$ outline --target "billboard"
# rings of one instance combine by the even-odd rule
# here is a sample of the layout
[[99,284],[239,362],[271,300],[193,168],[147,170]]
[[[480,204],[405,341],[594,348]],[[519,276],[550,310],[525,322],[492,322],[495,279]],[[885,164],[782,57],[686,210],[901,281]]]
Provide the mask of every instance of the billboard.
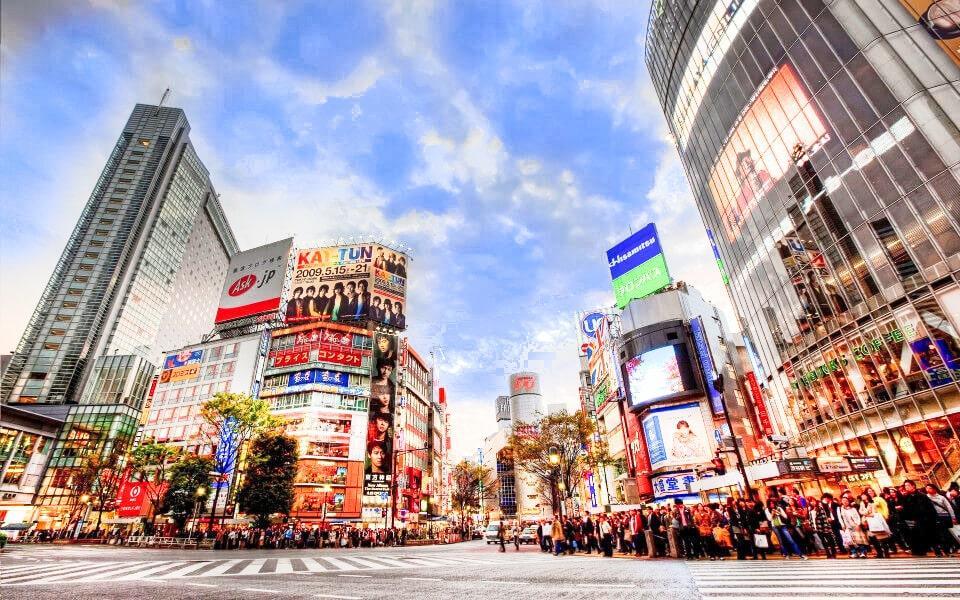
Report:
[[203,350],[199,349],[196,350],[186,350],[166,356],[163,363],[163,368],[160,374],[159,383],[161,384],[198,379],[200,371]]
[[280,305],[292,238],[279,241],[242,252],[234,256],[230,261],[215,319],[216,324],[264,314],[276,313]]
[[679,344],[665,346],[648,350],[627,360],[623,367],[631,407],[645,406],[659,400],[691,391],[697,387],[690,374],[688,357],[684,346]]
[[374,335],[374,355],[368,418],[367,440],[365,456],[363,494],[372,495],[389,494],[392,480],[392,463],[394,436],[394,410],[396,399],[398,352],[398,338],[394,335],[378,333]]
[[655,225],[651,223],[607,251],[607,259],[611,274],[617,307],[623,309],[631,300],[645,297],[669,285],[671,281]]
[[407,258],[403,253],[371,243],[338,246],[303,249],[297,251],[289,298],[284,309],[284,319],[289,324],[315,321],[350,322],[370,320],[391,325],[402,330],[406,325],[404,306],[406,298]]
[[954,0],[899,0],[908,9],[917,21],[926,31],[947,53],[954,62],[960,65],[960,5]]
[[643,419],[642,426],[652,469],[708,463],[712,457],[708,434],[698,402],[653,409]]
[[523,394],[540,394],[540,390],[538,377],[536,373],[528,372],[522,372],[510,375],[509,379],[511,396]]
[[[163,496],[163,488],[157,488],[157,484],[148,482],[127,480],[122,482],[117,493],[116,502],[116,510],[117,516],[123,518],[149,516],[151,509],[151,498],[158,498]],[[161,486],[165,487],[168,485],[165,481]]]
[[829,139],[826,126],[793,68],[787,62],[771,72],[753,100],[736,122],[711,171],[709,185],[728,237],[732,242],[738,237],[743,224],[765,196],[794,165],[794,155],[799,149],[810,155],[824,141]]

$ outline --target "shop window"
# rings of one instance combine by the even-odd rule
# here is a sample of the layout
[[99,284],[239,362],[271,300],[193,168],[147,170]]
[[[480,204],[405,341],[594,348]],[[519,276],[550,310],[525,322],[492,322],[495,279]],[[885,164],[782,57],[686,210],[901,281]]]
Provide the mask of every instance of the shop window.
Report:
[[919,269],[913,261],[889,220],[884,217],[871,222],[871,226],[901,280],[905,281],[919,274]]

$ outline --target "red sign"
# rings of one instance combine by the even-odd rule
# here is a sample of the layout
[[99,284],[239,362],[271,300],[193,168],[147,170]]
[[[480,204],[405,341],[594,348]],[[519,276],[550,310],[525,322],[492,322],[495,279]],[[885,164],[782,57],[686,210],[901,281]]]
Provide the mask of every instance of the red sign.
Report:
[[362,360],[362,355],[358,350],[344,348],[338,349],[326,349],[322,348],[318,350],[317,361],[348,366],[360,367]]
[[746,375],[751,394],[757,413],[763,433],[767,435],[773,434],[773,430],[772,426],[762,393],[759,387],[755,374],[749,371]]
[[273,359],[273,367],[277,368],[305,363],[309,362],[310,350],[286,350],[277,350]]
[[155,484],[145,482],[136,482],[128,480],[122,483],[118,493],[116,505],[117,517],[130,517],[149,516],[151,508],[151,497],[156,498],[160,496],[151,490],[156,490]]
[[239,278],[231,284],[229,286],[227,291],[229,296],[234,297],[239,296],[251,289],[252,289],[257,282],[256,276],[252,274],[247,274]]
[[535,392],[537,380],[535,375],[517,375],[513,377],[512,384],[512,392],[514,395],[524,393]]
[[321,343],[348,346],[352,346],[353,334],[325,329],[315,329],[311,331],[297,333],[294,344],[297,346],[316,344]]

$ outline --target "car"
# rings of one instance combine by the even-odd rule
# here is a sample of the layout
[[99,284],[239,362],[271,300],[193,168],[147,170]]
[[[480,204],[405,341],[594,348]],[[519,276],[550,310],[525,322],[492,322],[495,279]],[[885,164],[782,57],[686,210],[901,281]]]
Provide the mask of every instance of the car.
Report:
[[487,527],[484,533],[483,537],[487,544],[496,543],[499,541],[499,534],[500,522],[491,522]]
[[484,535],[485,529],[482,525],[478,525],[471,530],[471,539],[476,540],[483,539]]
[[537,526],[528,526],[523,529],[519,535],[519,542],[522,544],[537,544]]

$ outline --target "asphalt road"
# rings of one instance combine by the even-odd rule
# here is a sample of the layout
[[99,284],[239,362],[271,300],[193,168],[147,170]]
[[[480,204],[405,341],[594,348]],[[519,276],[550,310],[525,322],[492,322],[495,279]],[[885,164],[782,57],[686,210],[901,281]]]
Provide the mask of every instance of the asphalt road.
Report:
[[927,599],[960,598],[960,561],[956,559],[831,560],[744,562],[729,560],[723,562],[605,558],[582,555],[554,557],[531,545],[501,553],[480,541],[446,546],[336,550],[191,551],[43,545],[10,546],[0,557],[0,597],[6,600],[149,598],[177,599],[258,598],[330,598],[346,600],[393,598],[419,599],[620,598],[731,600],[841,598],[849,600],[923,597]]

